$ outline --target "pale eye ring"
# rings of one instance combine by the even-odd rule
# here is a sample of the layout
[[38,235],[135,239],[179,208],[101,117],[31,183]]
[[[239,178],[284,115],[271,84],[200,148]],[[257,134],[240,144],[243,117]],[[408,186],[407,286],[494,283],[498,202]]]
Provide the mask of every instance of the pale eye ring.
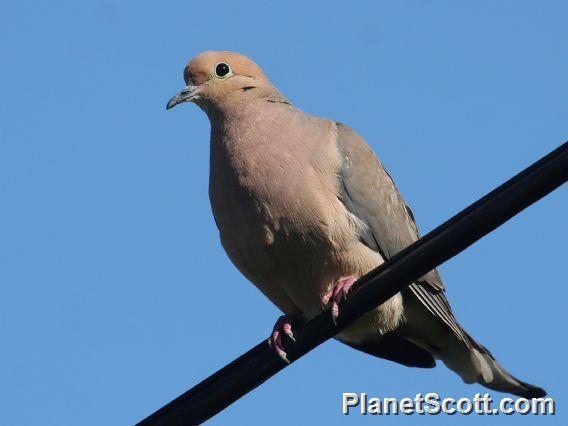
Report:
[[232,72],[231,68],[229,64],[224,62],[220,62],[215,65],[214,70],[215,76],[219,78],[224,78],[230,75]]

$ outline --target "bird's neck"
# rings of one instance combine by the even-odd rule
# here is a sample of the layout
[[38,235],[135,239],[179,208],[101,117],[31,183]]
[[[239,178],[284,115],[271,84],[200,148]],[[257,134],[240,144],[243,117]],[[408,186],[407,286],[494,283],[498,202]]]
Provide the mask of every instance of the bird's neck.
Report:
[[212,125],[226,121],[233,120],[239,120],[244,116],[249,115],[251,110],[257,109],[262,110],[267,103],[276,104],[283,104],[290,105],[288,99],[277,89],[270,84],[265,86],[253,87],[242,89],[230,96],[223,97],[223,100],[212,99],[206,100],[198,104],[207,114]]
[[261,99],[257,98],[249,101],[230,106],[226,105],[222,110],[211,111],[207,113],[211,124],[211,149],[212,167],[215,167],[215,161],[231,161],[233,167],[250,162],[249,154],[253,151],[259,151],[267,154],[276,148],[271,135],[271,131],[284,132],[286,125],[282,119],[285,115],[283,110],[293,108],[284,98],[276,98]]

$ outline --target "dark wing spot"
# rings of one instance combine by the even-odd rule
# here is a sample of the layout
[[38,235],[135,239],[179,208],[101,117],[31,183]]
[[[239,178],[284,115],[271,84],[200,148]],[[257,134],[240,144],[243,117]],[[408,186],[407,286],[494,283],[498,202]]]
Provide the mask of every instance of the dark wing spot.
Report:
[[413,213],[410,207],[406,204],[405,203],[405,208],[407,213],[408,213],[411,218],[413,222],[415,222],[415,218]]
[[385,169],[383,165],[383,169],[386,174],[390,180],[392,184],[396,186],[394,183],[394,179],[393,181],[392,177],[386,168]]

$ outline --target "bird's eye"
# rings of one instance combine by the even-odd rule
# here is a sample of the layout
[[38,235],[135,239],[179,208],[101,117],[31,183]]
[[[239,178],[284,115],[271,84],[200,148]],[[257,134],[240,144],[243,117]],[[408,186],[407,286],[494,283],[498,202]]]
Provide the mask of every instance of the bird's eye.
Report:
[[215,65],[215,75],[220,78],[221,78],[225,77],[231,73],[231,70],[230,65],[224,62],[221,62]]

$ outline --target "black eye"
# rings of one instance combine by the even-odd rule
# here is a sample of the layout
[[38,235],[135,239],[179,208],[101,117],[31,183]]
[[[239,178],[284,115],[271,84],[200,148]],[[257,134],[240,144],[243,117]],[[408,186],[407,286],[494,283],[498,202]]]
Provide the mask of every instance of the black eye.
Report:
[[230,67],[227,63],[221,62],[215,66],[215,72],[216,76],[221,78],[226,76],[231,72],[231,68]]

